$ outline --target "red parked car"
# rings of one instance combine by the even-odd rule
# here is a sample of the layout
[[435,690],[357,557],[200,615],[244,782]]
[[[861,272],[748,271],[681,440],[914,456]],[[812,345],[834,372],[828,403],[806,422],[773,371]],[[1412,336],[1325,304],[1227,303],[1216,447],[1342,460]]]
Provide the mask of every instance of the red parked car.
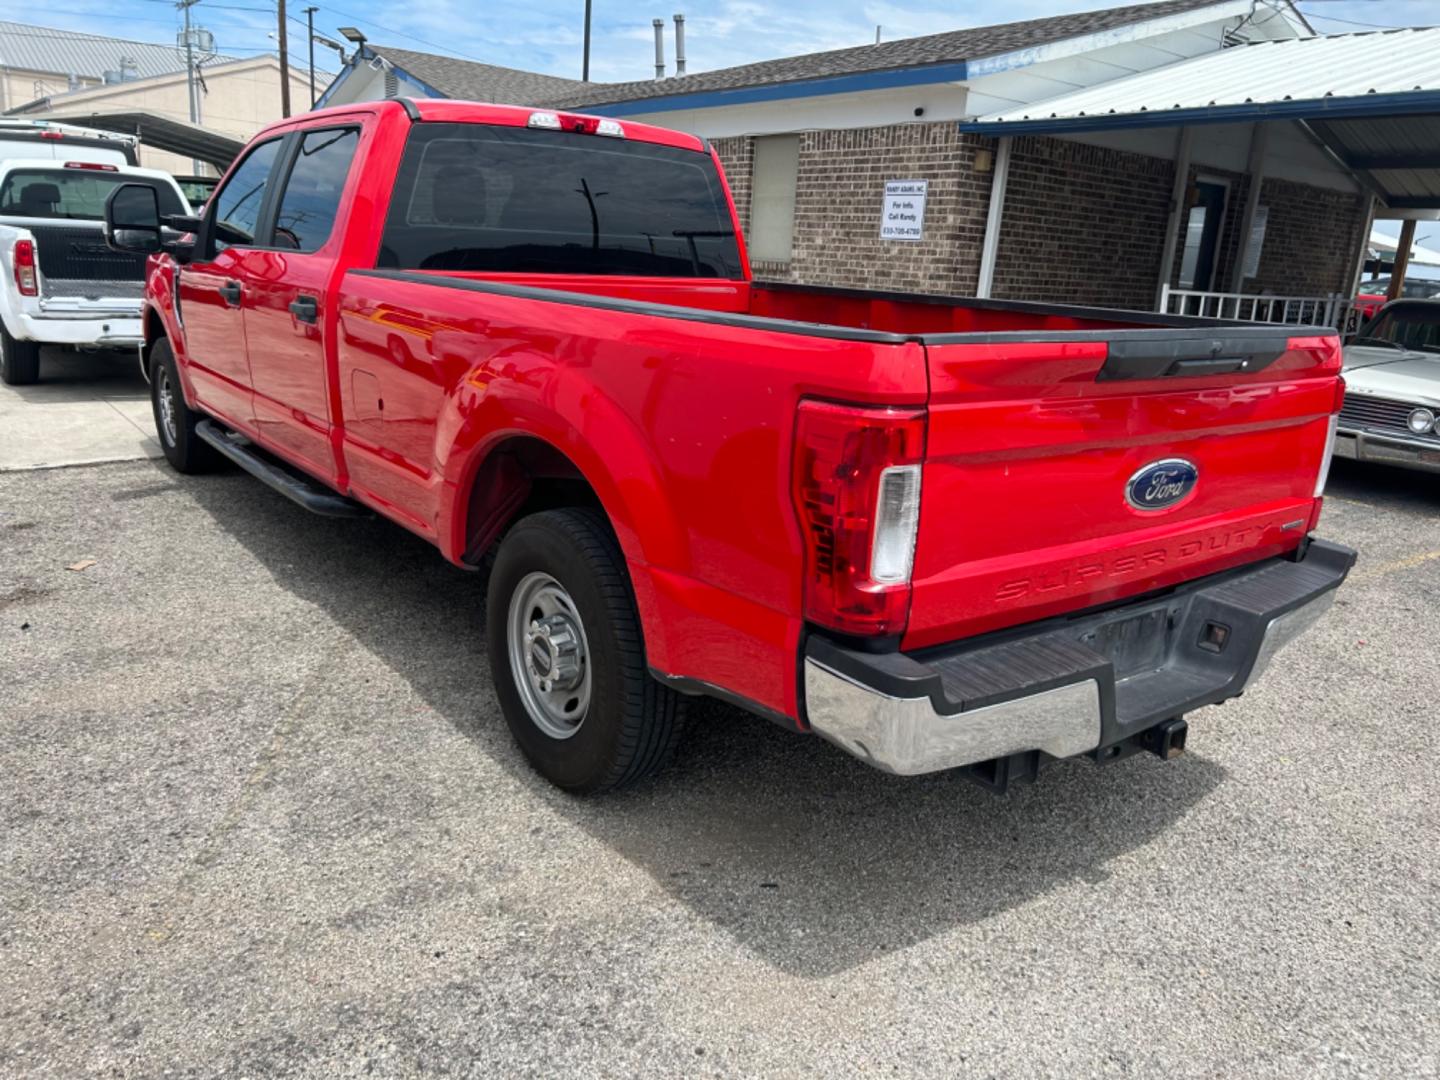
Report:
[[308,113],[263,130],[223,180],[201,219],[159,220],[150,188],[121,189],[108,205],[110,243],[152,253],[145,329],[157,427],[171,465],[193,473],[227,457],[308,508],[327,515],[374,511],[430,540],[459,568],[489,568],[488,645],[495,684],[512,733],[540,773],[569,790],[598,790],[637,779],[673,749],[689,697],[712,694],[900,774],[959,767],[997,789],[1065,756],[1111,761],[1143,747],[1170,757],[1184,746],[1185,712],[1241,694],[1279,648],[1322,613],[1354,560],[1352,551],[1314,538],[1341,394],[1339,344],[1333,332],[1035,305],[752,282],[732,201],[714,152],[697,137],[611,119],[448,101],[385,101]]

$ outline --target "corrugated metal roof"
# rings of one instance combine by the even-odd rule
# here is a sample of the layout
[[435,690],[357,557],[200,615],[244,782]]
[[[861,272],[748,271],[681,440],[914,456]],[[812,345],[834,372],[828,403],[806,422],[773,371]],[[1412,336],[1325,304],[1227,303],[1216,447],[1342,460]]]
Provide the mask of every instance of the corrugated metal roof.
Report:
[[1226,49],[1038,102],[983,116],[965,126],[974,130],[1024,127],[1032,131],[1047,121],[1145,116],[1156,124],[1177,122],[1165,114],[1189,111],[1243,110],[1252,106],[1332,102],[1386,95],[1440,92],[1440,28],[1423,28],[1259,42]]
[[1254,43],[1229,49],[961,123],[961,129],[991,135],[1070,132],[1244,121],[1300,121],[1392,208],[1440,208],[1440,28],[1417,28]]
[[[105,71],[120,69],[121,56],[134,61],[140,79],[184,71],[184,55],[174,47],[0,20],[0,66],[50,73],[61,79],[70,74],[99,80]],[[238,58],[218,55],[216,61],[227,62]]]
[[579,108],[665,97],[721,91],[897,69],[949,64],[985,57],[1212,6],[1221,0],[1157,0],[1149,3],[1066,14],[1003,24],[969,28],[874,44],[789,57],[670,78],[606,84],[583,84],[581,89],[549,99],[543,103],[558,108]]

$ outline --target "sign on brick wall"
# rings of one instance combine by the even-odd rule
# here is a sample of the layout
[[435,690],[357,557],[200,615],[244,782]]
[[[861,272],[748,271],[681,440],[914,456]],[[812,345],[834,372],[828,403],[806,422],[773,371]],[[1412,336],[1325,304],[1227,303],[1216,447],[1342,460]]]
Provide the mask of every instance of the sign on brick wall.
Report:
[[927,194],[928,181],[920,180],[886,181],[882,212],[880,235],[883,240],[920,241],[923,237],[923,224]]

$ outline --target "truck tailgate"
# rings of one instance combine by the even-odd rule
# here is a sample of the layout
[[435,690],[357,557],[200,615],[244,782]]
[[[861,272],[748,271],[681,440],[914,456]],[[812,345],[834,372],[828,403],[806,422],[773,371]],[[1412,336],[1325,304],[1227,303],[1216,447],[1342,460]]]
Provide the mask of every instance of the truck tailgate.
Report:
[[[84,283],[85,294],[139,296],[145,277],[147,256],[115,251],[106,246],[102,227],[96,222],[75,222],[66,224],[42,225],[27,223],[23,226],[35,238],[42,281],[46,284],[71,281]],[[46,288],[45,292],[57,295],[75,295],[73,290],[67,292]],[[106,283],[122,283],[115,292]]]
[[1009,335],[927,340],[931,398],[910,614],[904,647],[919,648],[1115,601],[1288,551],[1300,544],[1319,510],[1315,490],[1336,405],[1340,350],[1334,335],[1294,336],[1295,327],[1116,331],[1077,334]]

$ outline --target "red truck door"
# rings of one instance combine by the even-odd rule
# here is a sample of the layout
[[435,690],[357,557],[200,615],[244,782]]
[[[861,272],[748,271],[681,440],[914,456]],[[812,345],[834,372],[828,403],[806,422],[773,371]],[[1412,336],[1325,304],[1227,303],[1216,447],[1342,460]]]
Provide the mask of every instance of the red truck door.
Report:
[[200,241],[205,247],[197,258],[179,267],[179,304],[189,379],[200,401],[208,411],[248,429],[253,420],[251,405],[251,375],[247,357],[242,310],[245,281],[251,274],[250,262],[258,255],[258,234],[283,140],[279,137],[255,145],[230,173],[211,201],[211,214]]
[[360,139],[358,124],[332,124],[293,132],[283,153],[269,249],[246,284],[245,325],[254,391],[254,416],[258,435],[312,473],[335,483],[338,479],[337,461],[329,440],[336,418],[331,415],[325,349],[328,289],[342,238],[336,224],[345,188]]

